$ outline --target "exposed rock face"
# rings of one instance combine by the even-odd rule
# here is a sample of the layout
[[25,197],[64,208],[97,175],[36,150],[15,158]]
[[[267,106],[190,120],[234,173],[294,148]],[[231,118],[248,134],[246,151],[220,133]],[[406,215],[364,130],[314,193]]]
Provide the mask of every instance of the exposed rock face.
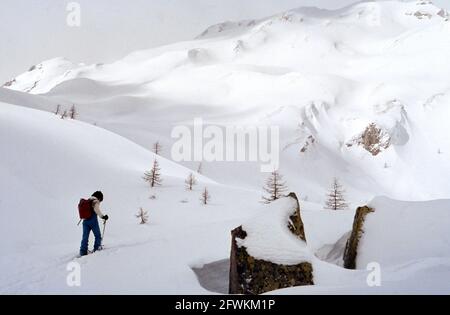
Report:
[[346,145],[349,147],[356,143],[356,144],[360,145],[374,156],[378,155],[378,154],[389,147],[391,143],[391,138],[387,132],[378,127],[375,123],[371,123],[360,136],[356,138]]
[[385,197],[375,197],[367,206],[359,209],[356,215],[352,235],[349,240],[345,257],[345,267],[363,270],[371,263],[376,262],[385,269],[390,267],[402,265],[428,257],[450,257],[450,234],[448,229],[450,222],[449,210],[450,206],[450,200],[435,200],[416,202],[395,200]]
[[383,149],[387,149],[390,144],[390,136],[380,128],[376,124],[372,123],[366,129],[362,135],[359,144],[361,145],[374,156],[378,155]]
[[418,11],[414,13],[414,16],[418,18],[418,19],[422,19],[426,18],[431,19],[432,17],[432,15],[430,13]]
[[16,81],[15,79],[12,80],[7,82],[2,86],[5,87],[9,87],[13,85]]
[[[238,245],[241,240],[245,240],[248,236],[247,232],[241,226],[232,231],[232,244],[230,262],[230,271],[229,294],[242,294],[255,295],[275,290],[294,286],[309,285],[313,285],[313,269],[311,262],[302,262],[291,265],[279,264],[253,257],[248,252],[247,247]],[[296,236],[302,241],[305,241],[305,234],[302,220],[300,214],[300,209],[296,195],[292,193],[286,198],[292,198],[297,202],[297,206],[289,217],[289,222],[286,222],[286,227]]]
[[349,269],[356,269],[356,262],[358,246],[362,233],[364,233],[363,228],[364,223],[366,215],[374,211],[373,209],[367,206],[359,207],[356,212],[353,225],[352,231],[350,236],[347,242],[344,254],[344,268]]
[[238,40],[235,45],[234,50],[235,54],[238,54],[245,50],[245,44],[243,40]]
[[428,5],[433,4],[433,2],[428,0],[426,1],[417,1],[416,5]]
[[306,139],[305,143],[300,152],[303,153],[307,152],[310,146],[314,145],[316,141],[314,137],[311,135]]
[[212,35],[228,31],[228,30],[232,30],[236,28],[245,28],[255,26],[257,22],[254,20],[243,20],[245,21],[235,22],[226,22],[215,25],[212,26],[207,29],[200,35],[196,38],[203,38]]
[[439,16],[447,20],[448,20],[449,16],[449,14],[447,10],[442,9],[436,14]]
[[305,235],[303,222],[301,218],[300,211],[300,206],[298,200],[298,199],[295,193],[290,193],[287,198],[291,198],[297,201],[297,206],[294,212],[290,217],[290,221],[288,223],[288,227],[291,232],[297,236],[302,240],[306,242],[306,238]]

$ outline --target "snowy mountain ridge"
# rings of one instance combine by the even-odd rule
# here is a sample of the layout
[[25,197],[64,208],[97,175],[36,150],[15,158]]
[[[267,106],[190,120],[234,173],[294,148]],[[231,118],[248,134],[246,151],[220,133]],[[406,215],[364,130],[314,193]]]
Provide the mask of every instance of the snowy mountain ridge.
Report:
[[[305,41],[313,34],[323,42],[319,48],[322,54],[326,53],[329,45],[333,44],[336,50],[345,54],[358,52],[356,46],[362,38],[351,33],[341,41],[334,37],[339,32],[335,29],[346,26],[353,28],[356,33],[369,32],[365,35],[377,34],[374,39],[380,40],[383,36],[393,40],[386,48],[402,40],[403,36],[412,37],[411,32],[422,32],[431,27],[439,26],[449,33],[448,18],[448,12],[433,5],[431,1],[401,2],[394,1],[374,2],[368,1],[337,10],[318,9],[313,7],[295,9],[264,19],[222,23],[209,28],[193,42],[187,45],[194,49],[189,51],[190,62],[202,62],[207,61],[208,57],[207,51],[200,49],[197,54],[194,47],[197,43],[202,45],[219,40],[236,38],[233,49],[234,54],[227,53],[210,60],[212,62],[230,62],[243,50],[249,50],[256,49],[268,41],[274,41],[278,39],[271,34],[277,27],[284,27],[288,35],[293,31],[298,31],[300,36],[310,28],[314,28],[314,32],[309,35],[305,34]],[[35,94],[41,94],[46,93],[62,82],[82,77],[91,77],[94,72],[104,72],[104,66],[111,69],[110,65],[99,64],[87,66],[83,64],[75,64],[64,58],[55,58],[31,67],[29,71],[5,83],[4,87]],[[180,45],[174,44],[169,46],[131,54],[117,63],[138,62],[139,66],[154,65],[149,60],[157,56],[161,50],[177,51]],[[374,53],[373,48],[380,43],[373,43],[366,48],[368,53]],[[286,60],[285,65],[296,66],[291,60]],[[322,46],[326,40],[332,40],[328,45]],[[363,40],[361,47],[367,45],[367,41]],[[351,37],[357,41],[351,44]],[[399,38],[391,38],[394,33]],[[139,56],[146,59],[137,60]],[[276,34],[280,38],[284,37],[280,34]],[[283,45],[279,48],[289,48]]]
[[449,14],[446,10],[435,6],[432,1],[421,1],[402,3],[394,1],[387,1],[391,3],[383,3],[367,0],[341,9],[335,10],[320,9],[315,7],[303,7],[287,11],[273,16],[269,18],[258,20],[247,20],[236,22],[226,22],[211,26],[205,30],[202,34],[197,37],[198,39],[229,35],[234,32],[241,32],[253,29],[266,27],[274,23],[281,22],[298,23],[316,21],[319,23],[325,22],[329,27],[333,22],[346,23],[353,23],[356,21],[374,26],[383,24],[381,19],[398,19],[403,20],[404,24],[415,25],[416,19],[403,19],[402,14],[408,17],[413,17],[419,20],[438,20],[443,19],[447,22]]

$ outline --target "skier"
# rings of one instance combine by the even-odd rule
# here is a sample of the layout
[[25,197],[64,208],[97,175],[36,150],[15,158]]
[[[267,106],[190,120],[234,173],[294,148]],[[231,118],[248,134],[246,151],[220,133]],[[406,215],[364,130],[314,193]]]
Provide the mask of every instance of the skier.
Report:
[[106,222],[109,219],[108,215],[104,215],[100,209],[100,204],[103,200],[103,193],[100,191],[96,191],[87,201],[89,202],[92,215],[90,217],[83,220],[83,232],[80,250],[80,256],[86,256],[88,253],[88,247],[89,237],[91,229],[95,237],[94,252],[103,249],[101,248],[102,242],[102,238],[98,221],[98,216]]

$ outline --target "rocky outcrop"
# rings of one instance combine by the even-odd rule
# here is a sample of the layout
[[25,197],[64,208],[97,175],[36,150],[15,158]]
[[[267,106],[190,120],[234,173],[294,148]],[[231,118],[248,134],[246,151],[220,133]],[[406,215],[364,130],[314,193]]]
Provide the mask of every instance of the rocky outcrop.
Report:
[[344,254],[344,268],[349,269],[356,269],[356,261],[359,241],[361,237],[362,233],[364,233],[363,228],[364,222],[367,215],[375,210],[367,206],[363,207],[359,207],[356,212],[354,220],[351,234],[347,242]]
[[450,225],[449,211],[450,207],[450,200],[436,200],[416,202],[395,200],[385,197],[375,197],[366,207],[362,207],[357,210],[351,235],[348,241],[344,257],[344,268],[364,270],[372,263],[376,262],[385,269],[390,267],[402,265],[428,257],[450,257],[450,235],[447,230]]
[[351,142],[347,143],[347,147],[351,147],[355,144],[362,146],[365,150],[369,152],[374,156],[376,156],[389,147],[391,143],[391,138],[389,134],[374,123],[371,123],[360,136],[354,138]]
[[290,193],[287,198],[290,198],[296,201],[297,206],[290,217],[289,216],[290,221],[288,223],[288,227],[291,232],[305,242],[306,242],[306,239],[304,230],[304,226],[300,213],[300,207],[298,199],[295,193]]
[[9,87],[13,85],[15,82],[16,84],[16,79],[14,79],[12,80],[7,82],[2,86],[5,87]]
[[[232,231],[232,244],[230,260],[230,269],[229,294],[242,294],[255,295],[283,288],[313,284],[313,268],[311,263],[305,257],[304,261],[298,261],[295,263],[280,263],[259,257],[255,257],[250,254],[251,250],[245,242],[250,237],[244,226],[240,226]],[[284,199],[288,199],[298,206],[291,209],[272,209],[276,211],[289,211],[286,218],[288,219],[284,226],[285,231],[280,231],[280,234],[287,233],[297,236],[292,251],[302,250],[306,250],[305,234],[299,206],[298,200],[295,194],[292,193]],[[277,239],[279,235],[272,235],[276,230],[268,230],[268,239]],[[283,249],[280,249],[280,256],[283,256]],[[248,228],[253,232],[255,231],[254,227]],[[265,240],[260,241],[267,247]],[[300,257],[296,260],[303,260]],[[277,222],[272,222],[276,226]],[[299,243],[299,247],[295,246]],[[271,251],[273,255],[273,247]]]
[[234,49],[233,49],[235,53],[235,54],[239,54],[245,50],[245,44],[243,40],[238,40],[235,45]]
[[428,5],[433,4],[433,2],[429,0],[420,0],[418,1],[417,1],[416,5],[420,6],[421,5]]
[[366,128],[359,141],[359,145],[361,145],[374,156],[378,155],[381,151],[388,148],[390,144],[390,136],[384,131],[375,124],[373,123]]
[[299,151],[302,153],[306,153],[308,151],[309,147],[314,145],[316,141],[314,137],[311,135],[309,136],[308,136],[301,150]]
[[431,19],[432,17],[432,15],[431,14],[427,12],[418,11],[414,13],[414,16],[419,19],[423,19],[426,18]]
[[442,9],[436,14],[439,16],[445,19],[447,20],[445,21],[448,21],[449,15],[448,11],[443,9]]
[[253,20],[243,20],[245,21],[235,22],[230,22],[230,21],[218,24],[211,26],[198,36],[197,35],[197,39],[206,38],[204,37],[212,36],[228,31],[237,29],[242,28],[247,28],[252,27],[256,25],[257,21]]

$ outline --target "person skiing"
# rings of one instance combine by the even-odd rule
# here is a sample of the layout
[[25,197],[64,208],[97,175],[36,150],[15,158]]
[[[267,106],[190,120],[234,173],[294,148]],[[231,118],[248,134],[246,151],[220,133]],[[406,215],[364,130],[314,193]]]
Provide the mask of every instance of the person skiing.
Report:
[[90,232],[92,231],[95,237],[94,248],[94,252],[101,250],[102,238],[97,216],[106,221],[109,219],[108,215],[103,215],[103,214],[100,208],[100,204],[103,200],[103,194],[101,191],[97,191],[87,200],[90,202],[92,214],[89,218],[83,220],[83,232],[80,250],[80,256],[84,256],[88,255],[88,245]]

